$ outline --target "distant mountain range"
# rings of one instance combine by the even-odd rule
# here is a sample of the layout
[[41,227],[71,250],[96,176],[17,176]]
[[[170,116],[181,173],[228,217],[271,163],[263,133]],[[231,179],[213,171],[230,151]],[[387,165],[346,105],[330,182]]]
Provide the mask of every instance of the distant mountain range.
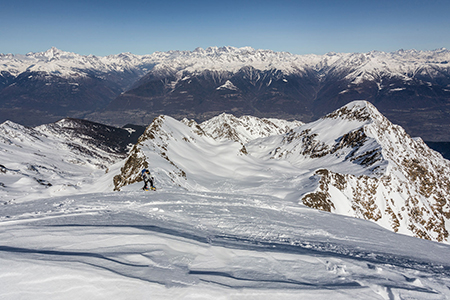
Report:
[[129,123],[142,125],[147,124],[162,113],[180,120],[186,117],[202,122],[224,112],[237,116],[250,115],[258,117],[277,118],[310,122],[354,100],[366,100],[372,103],[393,122],[402,126],[411,136],[419,136],[428,141],[450,141],[450,51],[445,49],[430,51],[402,50],[390,53],[373,51],[368,53],[331,53],[324,55],[301,55],[248,48],[220,47],[193,50],[160,52],[142,56],[127,53],[102,57],[78,55],[53,48],[45,52],[22,55],[0,54],[0,121],[10,120],[27,125],[37,125],[54,121],[64,117],[77,117],[117,126]]

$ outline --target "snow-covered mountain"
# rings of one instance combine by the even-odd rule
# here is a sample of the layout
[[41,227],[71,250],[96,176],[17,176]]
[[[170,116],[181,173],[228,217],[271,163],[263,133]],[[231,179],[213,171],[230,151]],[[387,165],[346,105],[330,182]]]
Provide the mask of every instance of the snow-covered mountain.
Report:
[[[231,140],[244,144],[254,139],[258,138],[284,134],[293,128],[294,128],[304,124],[299,121],[288,121],[277,119],[262,119],[251,116],[242,116],[238,118],[233,115],[224,113],[204,122],[200,126],[208,135],[219,141],[224,140]],[[188,125],[193,125],[192,120],[190,121],[184,118],[183,122]]]
[[8,121],[0,124],[0,150],[1,154],[0,163],[0,199],[7,202],[45,197],[66,194],[83,193],[87,187],[96,186],[96,190],[104,191],[111,190],[111,180],[101,183],[98,178],[109,172],[109,168],[115,163],[124,159],[129,149],[136,140],[131,128],[127,129],[116,128],[83,120],[71,119],[64,119],[55,123],[43,125],[33,128],[27,127]]
[[[7,121],[0,126],[0,299],[137,299],[151,295],[153,299],[221,298],[226,299],[271,299],[278,296],[287,299],[450,299],[450,265],[448,184],[450,163],[426,147],[420,139],[411,139],[401,127],[393,125],[368,102],[357,100],[314,122],[305,123],[222,114],[200,124],[188,119],[178,121],[168,116],[160,116],[149,125],[131,149],[127,146],[138,128],[131,126],[121,129],[81,120],[69,119],[32,128]],[[142,192],[139,172],[147,166],[155,177],[156,191]]]
[[218,48],[198,49],[191,52],[171,52],[132,88],[115,99],[98,117],[107,123],[113,114],[120,116],[124,110],[132,111],[136,120],[144,119],[149,122],[160,114],[170,115],[178,119],[186,117],[201,121],[206,120],[222,112],[237,114],[300,120],[308,122],[318,118],[354,100],[366,100],[374,104],[393,121],[405,127],[412,135],[424,137],[428,140],[450,140],[450,136],[442,132],[443,126],[448,126],[447,107],[450,97],[450,51],[443,49],[432,51],[400,51],[388,53],[374,51],[367,53],[331,53],[324,55],[300,55],[247,48]]
[[[238,119],[226,115],[198,124],[194,122],[180,122],[170,117],[160,116],[146,130],[132,150],[121,171],[114,179],[116,190],[141,180],[139,173],[142,168],[150,168],[158,181],[158,185],[164,188],[171,188],[175,185],[190,191],[198,190],[202,191],[253,194],[267,194],[281,198],[290,203],[303,204],[313,208],[350,216],[371,220],[390,230],[432,240],[448,242],[448,232],[450,228],[450,206],[449,200],[450,163],[439,154],[431,150],[419,139],[412,139],[401,127],[394,125],[378,112],[374,106],[365,101],[353,102],[314,122],[302,125],[297,123],[285,124],[284,133],[280,133],[278,126],[265,127],[268,123],[244,116]],[[248,128],[252,128],[254,135],[250,137]]]
[[[300,127],[286,135],[273,146],[262,146],[259,142],[254,145],[260,153],[263,148],[264,157],[286,160],[299,167],[314,164],[317,169],[315,174],[319,179],[316,191],[302,196],[302,202],[307,206],[373,220],[397,232],[409,233],[419,237],[441,241],[448,240],[450,210],[449,195],[450,163],[439,154],[429,149],[422,140],[410,138],[401,127],[394,125],[383,116],[368,102],[353,102],[313,123]],[[252,153],[253,147],[247,146],[248,151]],[[336,129],[330,132],[330,127]]]
[[143,168],[150,168],[161,188],[181,188],[190,191],[200,191],[271,195],[288,202],[349,216],[372,220],[393,231],[436,241],[448,241],[450,212],[449,195],[450,163],[439,154],[429,149],[421,139],[413,139],[400,127],[391,123],[368,102],[357,100],[312,123],[291,122],[274,119],[261,119],[250,116],[236,117],[232,115],[222,114],[200,124],[188,119],[178,121],[168,116],[160,116],[154,120],[131,148],[137,137],[132,128],[122,129],[76,119],[64,119],[55,123],[30,128],[8,121],[0,125],[2,157],[0,163],[3,176],[0,181],[2,198],[22,197],[22,186],[31,191],[23,198],[85,192],[95,186],[95,190],[121,190],[126,186],[141,181],[140,172]]
[[11,120],[26,125],[37,125],[52,122],[68,116],[75,117],[81,117],[87,113],[103,108],[111,101],[130,86],[153,67],[153,60],[147,56],[139,56],[126,53],[101,57],[91,55],[85,56],[60,50],[56,48],[52,48],[44,52],[30,53],[24,55],[0,54],[0,122]]
[[[297,121],[289,122],[281,120],[270,120],[247,116],[237,118],[231,115],[222,114],[198,125],[194,120],[185,120],[179,121],[167,116],[161,116],[155,119],[147,128],[131,151],[129,156],[121,169],[121,173],[114,178],[115,187],[116,191],[126,185],[141,181],[140,172],[143,168],[149,168],[151,164],[153,172],[157,174],[158,180],[163,185],[173,187],[174,185],[189,189],[193,187],[201,190],[208,190],[209,183],[200,183],[204,178],[208,182],[213,181],[214,185],[229,186],[225,189],[230,190],[229,184],[238,177],[244,180],[242,184],[247,185],[245,177],[251,173],[252,167],[248,170],[242,169],[242,174],[236,170],[235,159],[240,157],[244,160],[242,168],[246,168],[253,160],[248,161],[245,145],[249,140],[283,133],[303,123]],[[199,181],[188,179],[185,172],[198,173],[200,177]],[[255,176],[259,176],[256,171]]]
[[107,124],[121,126],[127,123],[148,124],[160,114],[168,115],[180,120],[186,118],[205,121],[223,112],[240,115],[249,115],[282,119],[294,119],[310,122],[352,101],[364,99],[376,105],[378,109],[392,121],[403,126],[411,135],[434,141],[448,141],[448,102],[450,98],[450,51],[443,49],[428,51],[402,50],[390,53],[374,51],[367,53],[329,53],[325,55],[298,55],[268,50],[258,50],[248,47],[212,47],[205,49],[198,48],[193,51],[168,51],[139,56],[128,53],[99,57],[91,55],[84,56],[52,48],[45,52],[22,55],[0,54],[0,121],[9,119],[27,126],[46,123],[68,116],[85,118]]
[[150,66],[154,63],[154,58],[149,55],[134,55],[130,53],[124,53],[116,55],[103,56],[105,57],[90,55],[87,56],[65,51],[53,47],[45,52],[39,52],[35,53],[31,52],[25,55],[15,54],[0,54],[0,60],[2,63],[0,66],[0,72],[17,76],[25,72],[44,72],[50,75],[55,75],[66,78],[81,77],[88,77],[93,72],[101,73],[135,71],[139,67],[143,68]]

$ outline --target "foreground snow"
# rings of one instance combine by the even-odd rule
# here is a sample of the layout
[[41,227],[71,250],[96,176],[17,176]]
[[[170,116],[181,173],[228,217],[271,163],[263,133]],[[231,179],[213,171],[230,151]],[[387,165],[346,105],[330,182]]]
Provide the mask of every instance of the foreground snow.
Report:
[[268,299],[278,295],[287,299],[444,299],[450,298],[450,246],[397,234],[388,231],[371,222],[337,215],[289,204],[277,198],[265,195],[187,192],[183,189],[152,192],[137,192],[139,184],[126,187],[122,192],[68,196],[5,204],[0,207],[0,299],[220,299]]

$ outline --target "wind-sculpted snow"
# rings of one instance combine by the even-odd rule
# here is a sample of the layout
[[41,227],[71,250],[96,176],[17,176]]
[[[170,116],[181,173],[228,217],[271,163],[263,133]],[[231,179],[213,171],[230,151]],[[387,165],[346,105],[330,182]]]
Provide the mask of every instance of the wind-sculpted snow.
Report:
[[201,295],[204,299],[218,296],[228,299],[255,297],[259,299],[280,296],[290,299],[330,299],[444,299],[449,297],[450,267],[447,258],[450,252],[449,246],[395,234],[367,221],[331,214],[288,203],[272,196],[176,191],[160,191],[150,195],[130,190],[117,193],[113,193],[58,197],[2,206],[0,223],[1,299],[18,299],[32,293],[34,299],[78,299],[82,296],[92,299],[128,299],[151,294],[153,299],[184,299]]

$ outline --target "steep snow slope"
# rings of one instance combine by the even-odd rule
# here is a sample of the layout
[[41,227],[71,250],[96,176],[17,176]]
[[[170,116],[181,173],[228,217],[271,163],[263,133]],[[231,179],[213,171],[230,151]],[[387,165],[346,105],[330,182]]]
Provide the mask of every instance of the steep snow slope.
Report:
[[[221,192],[269,194],[294,203],[301,203],[311,207],[341,214],[372,220],[385,227],[395,231],[437,241],[448,241],[450,206],[447,200],[449,196],[450,163],[437,153],[431,150],[420,140],[411,139],[401,127],[393,125],[370,104],[364,101],[356,101],[315,122],[303,125],[283,134],[254,139],[245,144],[226,126],[220,126],[220,120],[229,125],[226,116],[219,117],[213,122],[183,124],[169,117],[160,117],[151,124],[135,146],[121,170],[121,174],[115,177],[115,188],[119,189],[126,185],[140,180],[139,173],[142,168],[149,167],[157,177],[161,187],[166,188],[177,185],[191,191],[196,190]],[[223,135],[215,134],[217,128],[226,128]],[[240,123],[235,123],[237,131],[243,128]],[[250,126],[255,132],[259,130]]]
[[[258,160],[248,154],[245,145],[241,143],[251,135],[260,136],[261,131],[266,135],[279,133],[280,127],[271,123],[270,127],[266,122],[252,118],[241,118],[240,121],[247,120],[254,121],[263,127],[241,126],[242,122],[234,123],[236,127],[231,130],[226,122],[223,127],[219,121],[236,119],[230,116],[223,115],[217,119],[200,124],[190,121],[180,122],[168,116],[159,116],[146,130],[132,150],[122,169],[121,174],[115,177],[115,185],[117,190],[123,186],[140,180],[140,169],[150,167],[162,187],[170,187],[177,185],[189,190],[220,191],[232,192],[245,190],[249,191],[274,189],[283,195],[292,192],[288,178],[298,171],[288,163]],[[275,187],[276,182],[271,182],[273,176],[279,180],[287,179],[285,184]],[[221,127],[225,128],[224,135],[218,134],[216,139],[211,135],[207,133],[209,129],[214,136]],[[250,134],[249,127],[255,132]],[[299,123],[289,123],[293,126]]]

